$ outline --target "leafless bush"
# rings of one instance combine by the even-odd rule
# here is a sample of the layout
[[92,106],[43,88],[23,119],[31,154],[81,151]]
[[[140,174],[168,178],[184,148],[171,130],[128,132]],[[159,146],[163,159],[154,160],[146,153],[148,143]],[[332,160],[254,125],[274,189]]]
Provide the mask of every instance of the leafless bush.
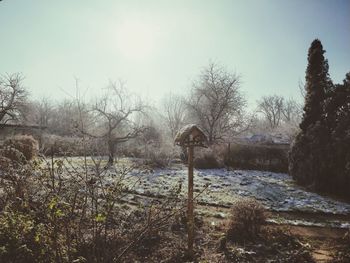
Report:
[[234,241],[242,241],[255,238],[259,235],[262,225],[265,221],[266,217],[264,208],[259,202],[254,199],[242,199],[235,203],[232,209],[232,214],[230,223],[229,228],[227,232],[227,238]]
[[178,195],[181,188],[175,187],[169,193],[169,197],[164,199],[137,203],[128,201],[133,190],[140,182],[140,176],[134,172],[132,167],[117,167],[103,168],[106,160],[97,157],[61,158],[39,159],[18,168],[12,168],[8,170],[0,170],[0,186],[2,190],[0,194],[0,262],[125,262],[126,257],[134,261],[140,256],[135,252],[134,248],[150,240],[158,239],[163,229],[169,224],[170,220],[183,206],[179,201]]

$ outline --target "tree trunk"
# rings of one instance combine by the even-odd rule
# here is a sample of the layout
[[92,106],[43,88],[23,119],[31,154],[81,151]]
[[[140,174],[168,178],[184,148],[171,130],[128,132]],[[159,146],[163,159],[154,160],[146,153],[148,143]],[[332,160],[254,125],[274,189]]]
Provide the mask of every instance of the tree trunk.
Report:
[[109,140],[108,143],[108,149],[109,153],[108,164],[106,165],[110,166],[114,164],[115,147],[115,144],[113,140]]

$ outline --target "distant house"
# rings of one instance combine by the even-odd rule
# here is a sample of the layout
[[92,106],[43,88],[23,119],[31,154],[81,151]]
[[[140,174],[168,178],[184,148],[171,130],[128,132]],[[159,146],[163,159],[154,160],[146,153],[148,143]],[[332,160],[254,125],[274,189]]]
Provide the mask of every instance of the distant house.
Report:
[[259,143],[270,144],[289,145],[290,143],[290,138],[284,135],[280,134],[255,134],[249,137],[246,137],[246,141],[250,142],[251,143]]
[[11,137],[17,135],[31,135],[35,138],[40,141],[43,131],[47,128],[43,126],[33,125],[12,124],[0,124],[0,141],[2,141],[9,137]]
[[280,134],[250,134],[252,135],[248,135],[240,137],[235,137],[232,141],[233,143],[240,144],[244,144],[263,145],[277,146],[284,147],[288,147],[291,143],[291,138],[286,135]]

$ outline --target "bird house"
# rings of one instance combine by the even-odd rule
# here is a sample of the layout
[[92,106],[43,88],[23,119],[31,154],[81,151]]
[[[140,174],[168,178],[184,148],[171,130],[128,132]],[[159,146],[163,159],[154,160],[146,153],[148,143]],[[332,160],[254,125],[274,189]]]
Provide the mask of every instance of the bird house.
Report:
[[187,211],[188,243],[188,255],[191,260],[194,256],[193,246],[194,242],[194,208],[193,201],[194,203],[193,197],[194,189],[193,178],[194,180],[193,171],[193,167],[194,147],[196,146],[203,147],[207,147],[207,138],[203,131],[196,124],[190,124],[185,126],[180,130],[178,132],[175,138],[175,144],[184,147],[188,147],[188,198]]
[[175,144],[180,146],[189,147],[194,146],[203,147],[207,147],[207,143],[208,141],[206,136],[200,127],[199,127],[195,124],[189,124],[180,129],[176,135],[175,140]]

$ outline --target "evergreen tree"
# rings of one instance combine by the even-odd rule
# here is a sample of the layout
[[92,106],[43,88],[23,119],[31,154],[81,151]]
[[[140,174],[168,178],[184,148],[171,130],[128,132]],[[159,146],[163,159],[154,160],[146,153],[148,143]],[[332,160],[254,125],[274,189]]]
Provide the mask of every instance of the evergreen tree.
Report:
[[310,46],[308,53],[308,65],[306,71],[306,84],[305,82],[306,94],[303,118],[300,125],[301,131],[297,136],[292,146],[290,153],[289,172],[299,183],[306,185],[312,185],[318,189],[322,189],[323,185],[319,183],[324,181],[327,169],[325,162],[323,160],[326,149],[327,142],[329,139],[329,133],[324,119],[326,115],[325,112],[325,105],[326,99],[332,91],[332,83],[329,77],[328,70],[328,62],[324,56],[325,51],[319,39],[315,39]]
[[321,119],[323,115],[323,111],[324,101],[326,99],[326,95],[330,92],[332,84],[329,77],[328,70],[328,61],[324,57],[325,51],[319,39],[315,39],[312,43],[309,49],[308,54],[308,65],[306,71],[306,83],[305,81],[306,95],[305,102],[303,119],[299,127],[305,132],[310,125],[314,124]]
[[345,197],[350,198],[349,188],[350,190],[350,153],[349,149],[350,145],[350,71],[341,85],[337,85],[331,95],[327,104],[327,124],[330,130],[331,137],[329,143],[329,159],[326,160],[329,168],[329,177],[332,179],[327,181],[328,192],[337,193]]

